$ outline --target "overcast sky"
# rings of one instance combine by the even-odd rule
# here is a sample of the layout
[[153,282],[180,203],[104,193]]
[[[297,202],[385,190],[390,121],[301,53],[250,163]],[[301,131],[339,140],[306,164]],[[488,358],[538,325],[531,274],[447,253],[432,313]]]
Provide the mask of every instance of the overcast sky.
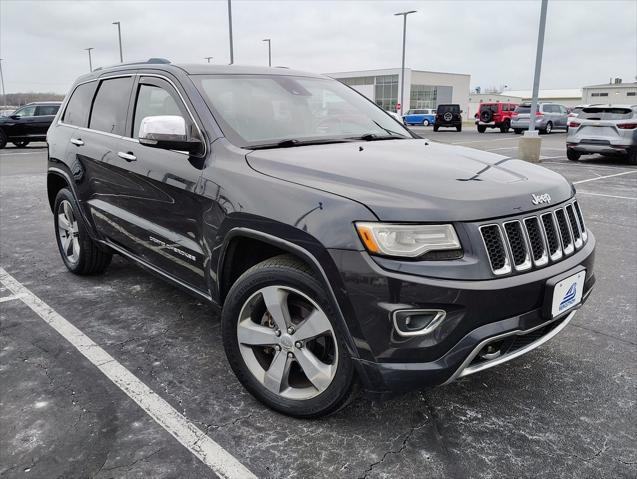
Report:
[[[233,23],[236,64],[267,64],[267,45],[260,40],[268,37],[272,39],[273,64],[316,72],[327,72],[400,67],[402,19],[392,13],[413,9],[419,11],[408,18],[406,66],[415,69],[471,74],[471,88],[507,85],[512,89],[531,89],[540,5],[539,0],[459,1],[313,1],[299,0],[277,1],[233,1]],[[88,70],[88,58],[84,48],[93,47],[93,67],[118,64],[117,27],[110,22],[121,20],[125,62],[162,56],[176,63],[206,62],[202,57],[213,56],[213,63],[229,63],[227,1],[46,1],[0,0],[0,53],[7,93],[21,91],[43,91],[66,92],[75,78]],[[577,88],[585,85],[607,82],[610,77],[622,77],[625,82],[635,81],[637,70],[637,0],[549,0],[541,88]]]

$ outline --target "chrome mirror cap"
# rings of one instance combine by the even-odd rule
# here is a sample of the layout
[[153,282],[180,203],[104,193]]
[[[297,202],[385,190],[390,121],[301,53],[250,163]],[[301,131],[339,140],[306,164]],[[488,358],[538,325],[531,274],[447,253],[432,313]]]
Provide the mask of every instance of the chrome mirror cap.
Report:
[[140,141],[156,141],[183,142],[187,142],[186,124],[183,117],[175,115],[164,115],[160,116],[149,116],[143,118],[140,125],[138,137]]

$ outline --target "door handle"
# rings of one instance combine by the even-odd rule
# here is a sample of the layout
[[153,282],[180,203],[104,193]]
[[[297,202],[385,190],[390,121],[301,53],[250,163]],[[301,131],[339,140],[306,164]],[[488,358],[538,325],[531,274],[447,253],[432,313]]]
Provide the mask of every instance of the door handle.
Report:
[[118,156],[123,159],[129,162],[136,161],[136,156],[134,155],[130,152],[126,153],[122,152],[118,152]]
[[81,146],[85,144],[84,143],[81,139],[71,138],[70,141],[73,144],[77,146]]

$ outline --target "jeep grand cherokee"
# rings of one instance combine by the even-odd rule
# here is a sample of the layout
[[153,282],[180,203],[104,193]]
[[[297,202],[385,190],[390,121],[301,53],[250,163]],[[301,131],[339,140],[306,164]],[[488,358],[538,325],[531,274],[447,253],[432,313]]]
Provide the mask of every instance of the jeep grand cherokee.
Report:
[[343,407],[359,383],[364,390],[381,397],[393,392],[445,383],[510,360],[539,346],[565,327],[590,293],[594,282],[593,267],[594,237],[586,227],[573,187],[562,176],[539,166],[486,152],[418,139],[363,96],[332,78],[285,69],[202,65],[174,65],[160,59],[97,71],[77,79],[48,133],[48,193],[59,251],[66,268],[79,275],[103,273],[116,252],[221,309],[222,337],[228,361],[240,382],[257,398],[273,409],[299,417],[319,417]]

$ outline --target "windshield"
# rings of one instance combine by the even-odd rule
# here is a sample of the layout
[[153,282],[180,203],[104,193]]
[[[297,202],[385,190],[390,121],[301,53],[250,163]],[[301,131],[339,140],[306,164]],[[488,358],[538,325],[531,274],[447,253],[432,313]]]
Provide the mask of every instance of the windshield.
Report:
[[439,105],[437,108],[437,113],[440,114],[447,112],[458,113],[459,113],[460,110],[459,105]]
[[247,148],[272,145],[284,142],[289,146],[312,142],[344,141],[364,137],[368,139],[397,138],[414,138],[402,125],[360,94],[335,80],[320,78],[274,75],[193,75],[192,78],[204,96],[227,138],[238,146]]
[[482,111],[489,110],[494,113],[497,113],[498,111],[498,104],[483,104],[480,106],[480,110]]
[[521,114],[526,114],[530,113],[530,111],[531,107],[526,105],[521,105],[516,107],[515,112]]
[[611,107],[592,107],[588,108],[583,108],[577,118],[599,120],[616,120],[631,119],[633,116],[633,112],[631,108]]

